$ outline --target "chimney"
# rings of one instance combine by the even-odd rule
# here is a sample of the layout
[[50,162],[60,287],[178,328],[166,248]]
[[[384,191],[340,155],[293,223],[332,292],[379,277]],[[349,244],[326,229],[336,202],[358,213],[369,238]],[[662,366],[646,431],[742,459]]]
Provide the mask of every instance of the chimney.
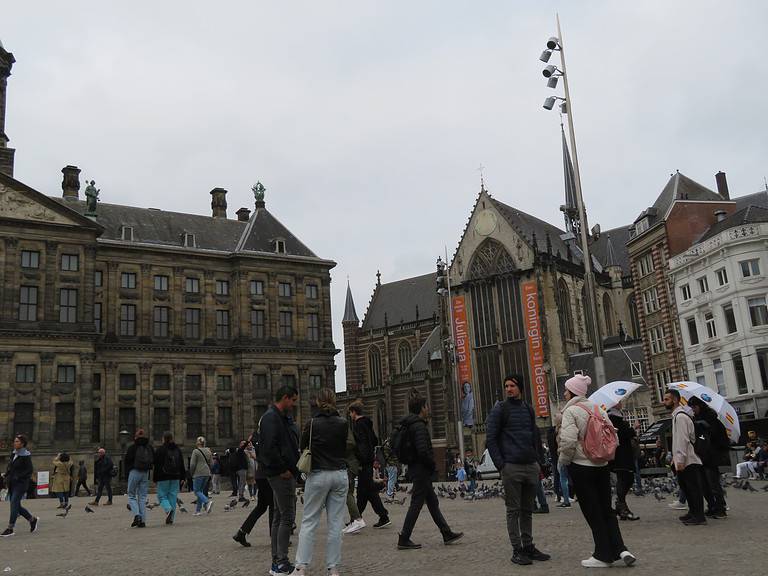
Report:
[[726,174],[720,170],[715,176],[716,177],[717,189],[718,192],[721,197],[726,200],[730,200],[730,197],[727,183]]
[[220,188],[214,188],[210,193],[212,197],[211,204],[213,218],[226,218],[227,216],[226,212],[227,206],[226,198],[227,190]]
[[0,42],[0,173],[13,177],[15,149],[7,147],[9,139],[5,133],[6,106],[7,86],[7,80],[10,75],[15,59],[12,53],[6,51]]
[[62,183],[63,197],[68,200],[78,200],[80,187],[79,175],[81,170],[75,166],[67,165],[62,169],[63,177]]
[[236,211],[237,219],[239,221],[246,222],[249,220],[250,214],[251,211],[245,207],[242,207]]
[[714,213],[716,220],[716,222],[720,222],[724,220],[727,216],[728,215],[726,211],[722,210],[718,210],[714,212]]

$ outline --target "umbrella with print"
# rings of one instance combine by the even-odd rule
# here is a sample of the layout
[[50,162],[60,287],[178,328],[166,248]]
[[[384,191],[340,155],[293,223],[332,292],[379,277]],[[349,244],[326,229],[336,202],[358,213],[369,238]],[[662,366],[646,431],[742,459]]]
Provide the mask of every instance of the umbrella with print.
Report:
[[724,425],[731,443],[737,442],[740,436],[740,425],[738,416],[735,410],[727,401],[723,396],[709,388],[695,382],[689,382],[677,382],[669,384],[668,387],[679,391],[681,395],[681,402],[686,405],[689,398],[695,396],[702,400],[717,413],[719,419]]
[[607,411],[615,406],[619,402],[624,400],[632,394],[636,389],[640,387],[638,383],[626,381],[614,381],[603,386],[590,395],[588,399],[594,403],[600,406],[603,410]]

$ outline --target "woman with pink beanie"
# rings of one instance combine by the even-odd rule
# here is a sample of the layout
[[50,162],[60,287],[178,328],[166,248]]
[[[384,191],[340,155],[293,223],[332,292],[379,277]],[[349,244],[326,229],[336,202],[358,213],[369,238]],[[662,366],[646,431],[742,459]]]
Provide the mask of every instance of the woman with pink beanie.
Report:
[[[588,376],[577,374],[565,382],[564,398],[568,401],[562,413],[562,422],[559,438],[559,462],[567,467],[576,491],[579,495],[578,502],[583,515],[591,529],[595,547],[591,557],[581,562],[582,566],[588,568],[605,568],[614,566],[629,566],[635,563],[636,559],[627,549],[624,544],[615,513],[611,505],[611,496],[610,473],[606,462],[594,462],[587,457],[582,444],[586,433],[588,421],[596,406],[585,397],[592,380]],[[598,409],[600,414],[606,421],[611,422],[603,409]]]

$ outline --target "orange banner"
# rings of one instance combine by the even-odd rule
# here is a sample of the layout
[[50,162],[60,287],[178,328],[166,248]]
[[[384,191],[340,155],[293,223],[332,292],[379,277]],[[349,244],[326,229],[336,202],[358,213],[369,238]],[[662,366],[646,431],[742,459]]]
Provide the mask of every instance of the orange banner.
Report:
[[529,365],[532,385],[531,391],[537,416],[544,417],[549,416],[549,408],[547,378],[544,368],[544,352],[538,302],[537,284],[535,280],[522,283],[523,312],[525,320],[525,327],[528,343]]
[[467,315],[464,296],[453,296],[452,303],[455,344],[455,354],[458,372],[458,382],[460,389],[464,382],[471,382],[472,374],[471,370],[470,349]]

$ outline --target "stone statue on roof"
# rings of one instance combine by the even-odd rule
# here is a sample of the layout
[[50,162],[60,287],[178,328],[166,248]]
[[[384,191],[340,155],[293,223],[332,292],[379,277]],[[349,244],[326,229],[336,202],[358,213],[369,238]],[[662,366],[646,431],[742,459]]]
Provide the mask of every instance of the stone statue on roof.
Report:
[[94,180],[91,180],[88,184],[85,190],[86,202],[87,210],[86,215],[96,215],[96,208],[100,189],[96,189]]
[[256,202],[263,202],[264,200],[266,188],[258,181],[252,188]]

